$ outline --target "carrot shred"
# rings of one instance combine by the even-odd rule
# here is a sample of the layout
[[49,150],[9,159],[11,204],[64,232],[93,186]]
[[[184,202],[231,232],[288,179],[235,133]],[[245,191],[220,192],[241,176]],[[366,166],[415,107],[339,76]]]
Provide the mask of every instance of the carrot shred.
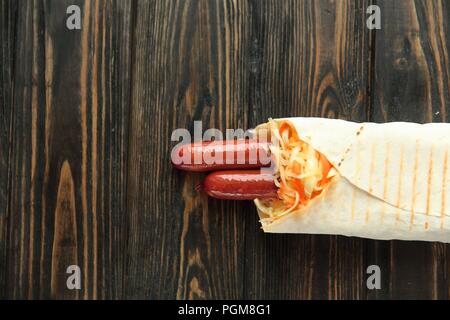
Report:
[[[290,151],[296,146],[300,146],[302,151],[304,148],[304,142],[300,141],[297,133],[295,127],[291,123],[287,121],[283,121],[280,125],[278,131],[281,137],[283,137],[283,133],[287,130],[289,140],[287,144],[285,144],[285,149]],[[322,187],[326,185],[332,178],[327,178],[328,174],[332,167],[331,163],[327,160],[325,156],[316,151],[317,153],[317,158],[320,164],[322,171],[322,177],[320,181],[318,181],[317,186]],[[292,178],[291,181],[292,185],[299,194],[301,203],[304,203],[317,196],[323,191],[321,190],[314,190],[312,193],[310,198],[306,196],[304,187],[303,182],[299,179]],[[283,199],[285,199],[286,203],[292,204],[296,200],[287,194],[287,188],[283,183],[280,188],[279,192],[279,196]],[[300,175],[302,172],[302,167],[298,162],[294,162],[290,170],[296,175]]]

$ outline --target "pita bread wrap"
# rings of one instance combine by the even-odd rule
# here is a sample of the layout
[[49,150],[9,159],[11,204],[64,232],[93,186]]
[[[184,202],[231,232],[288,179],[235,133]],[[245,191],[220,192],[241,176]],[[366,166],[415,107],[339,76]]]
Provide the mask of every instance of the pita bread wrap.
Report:
[[286,210],[281,214],[275,212],[274,204],[255,200],[264,232],[278,233],[333,234],[378,239],[393,239],[450,242],[450,125],[442,123],[419,124],[400,122],[379,124],[373,123],[357,123],[341,120],[317,118],[288,118],[272,120],[271,123],[256,127],[257,135],[262,128],[269,128],[274,136],[273,123],[278,128],[281,123],[288,123],[296,132],[301,141],[325,157],[332,165],[334,174],[318,194],[304,203],[299,203],[291,210]]

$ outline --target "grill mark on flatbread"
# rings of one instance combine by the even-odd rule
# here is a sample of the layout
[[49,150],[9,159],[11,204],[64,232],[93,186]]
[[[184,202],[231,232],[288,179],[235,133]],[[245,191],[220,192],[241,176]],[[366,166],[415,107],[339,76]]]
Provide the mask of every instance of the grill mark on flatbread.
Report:
[[[354,144],[350,144],[345,151],[344,154],[340,160],[338,164],[338,167],[340,167],[343,162],[344,161],[346,156],[350,151],[353,145]],[[364,125],[362,125],[358,130],[356,133],[356,136],[359,136],[364,128]]]
[[429,218],[428,218],[430,210],[430,206],[431,188],[432,184],[433,166],[433,146],[431,146],[429,157],[429,166],[427,184],[427,191],[426,210],[426,214],[427,216],[425,224],[425,230],[427,230],[429,226]]
[[361,126],[356,133],[357,136],[359,136],[363,130],[364,129],[364,125],[361,125]]
[[[386,145],[386,155],[384,163],[385,168],[384,172],[383,191],[383,199],[387,199],[388,183],[389,172],[389,168],[390,156],[391,146],[389,142],[387,142]],[[381,222],[383,223],[385,212],[386,206],[383,206],[383,210],[381,216]]]
[[369,176],[369,193],[373,193],[373,184],[372,182],[373,178],[373,174],[375,163],[375,158],[374,156],[376,144],[374,143],[372,143],[371,150],[371,158]]
[[[401,145],[400,148],[400,159],[399,176],[399,180],[397,192],[397,198],[396,207],[400,209],[401,194],[402,188],[403,179],[404,163],[403,164],[404,156],[403,145]],[[400,218],[400,210],[397,211],[396,220],[396,224],[397,224]]]
[[440,229],[442,230],[444,227],[445,216],[446,204],[446,194],[447,184],[446,184],[448,165],[448,149],[445,151],[443,169],[442,188],[441,210],[441,220]]
[[352,221],[353,223],[355,216],[355,202],[356,190],[358,189],[354,188],[353,187],[352,196],[351,209]]
[[413,171],[413,175],[412,196],[411,202],[410,221],[410,231],[413,227],[414,222],[415,206],[416,202],[417,176],[418,160],[419,142],[420,141],[416,140],[415,149],[414,166]]
[[347,147],[346,151],[345,151],[343,156],[340,160],[338,164],[338,166],[339,168],[345,159],[345,156],[348,154],[352,147],[352,144],[351,144]]
[[[371,158],[369,172],[369,193],[373,194],[373,175],[375,163],[375,159],[374,155],[375,153],[376,143],[372,143],[371,148]],[[365,222],[366,224],[369,222],[370,216],[370,211],[369,207],[367,207],[365,215]]]
[[[441,214],[440,200],[441,194],[442,158],[447,147],[450,153],[449,145],[441,145],[441,143],[448,143],[440,138],[432,139],[425,134],[426,142],[415,132],[402,138],[400,134],[390,138],[389,135],[395,135],[395,129],[390,132],[386,132],[387,136],[380,137],[375,130],[383,130],[382,126],[378,128],[366,126],[358,139],[355,135],[357,128],[353,129],[354,140],[352,148],[345,158],[339,170],[337,164],[342,156],[331,151],[333,147],[323,152],[331,158],[337,159],[336,164],[337,171],[354,186],[391,205],[400,208],[399,212],[392,211],[392,220],[396,220],[398,214],[398,222],[405,222],[408,231],[411,211],[411,200],[412,178],[416,139],[420,141],[420,146],[417,173],[416,198],[414,213],[414,228],[419,223],[422,231],[426,217],[426,183],[429,146],[433,143],[434,149],[433,180],[431,188],[429,215],[429,227],[432,228],[432,216],[436,216],[438,221],[435,227],[439,228],[439,218]],[[381,151],[376,153],[375,166],[375,171],[373,175],[373,193],[369,191],[368,184],[370,160],[370,148],[372,142],[376,142]],[[387,198],[383,196],[383,182],[384,168],[382,168],[386,155],[385,145],[389,142],[391,144],[389,169]],[[401,183],[401,191],[400,202],[396,200],[397,186],[399,179],[400,146],[403,146],[403,175]],[[356,156],[358,149],[363,149],[361,158],[365,159],[363,173],[358,180],[356,176]],[[450,218],[450,193],[446,197],[447,205],[444,214],[446,218]],[[356,208],[356,215],[365,214],[364,204],[362,210],[358,206],[359,202],[357,199]],[[349,143],[340,144],[340,153],[344,154]],[[377,210],[375,219],[379,222],[383,211]],[[450,171],[447,178],[447,189],[449,189]],[[437,146],[438,144],[441,156],[437,157]],[[439,158],[439,170],[436,165]],[[386,210],[385,220],[389,211]],[[363,215],[360,220],[365,220]],[[350,217],[350,206],[348,214]],[[371,214],[374,212],[371,207]],[[419,222],[417,217],[421,217]],[[450,167],[450,158],[448,166]]]
[[365,224],[368,224],[369,221],[370,211],[369,207],[366,207],[365,216]]
[[[358,149],[356,153],[356,168],[355,175],[356,179],[360,180],[361,166],[361,155],[359,149]],[[354,221],[355,215],[355,203],[356,189],[353,189],[352,209],[352,222]]]

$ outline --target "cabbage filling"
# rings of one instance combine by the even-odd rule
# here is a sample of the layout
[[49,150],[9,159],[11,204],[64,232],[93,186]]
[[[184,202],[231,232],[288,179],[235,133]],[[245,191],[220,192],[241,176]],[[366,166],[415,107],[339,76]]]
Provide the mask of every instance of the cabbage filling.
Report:
[[304,206],[312,199],[320,194],[324,188],[337,173],[335,169],[327,159],[320,153],[314,149],[307,143],[300,139],[295,128],[289,121],[285,120],[274,121],[270,119],[268,124],[261,126],[269,131],[272,144],[270,148],[274,163],[274,181],[278,189],[278,199],[256,199],[255,203],[262,216],[261,223],[270,223],[279,218]]

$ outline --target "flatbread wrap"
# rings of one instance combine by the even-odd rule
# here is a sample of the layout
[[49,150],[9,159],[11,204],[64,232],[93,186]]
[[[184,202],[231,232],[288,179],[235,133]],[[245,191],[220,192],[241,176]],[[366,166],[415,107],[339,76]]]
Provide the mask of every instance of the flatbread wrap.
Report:
[[256,137],[265,130],[269,132],[272,143],[270,147],[275,164],[274,179],[279,190],[277,199],[255,199],[263,231],[271,233],[331,234],[378,239],[390,239],[450,242],[450,181],[449,162],[450,140],[450,125],[442,123],[421,124],[398,122],[380,124],[372,123],[361,123],[332,119],[299,117],[272,120],[255,128]]

